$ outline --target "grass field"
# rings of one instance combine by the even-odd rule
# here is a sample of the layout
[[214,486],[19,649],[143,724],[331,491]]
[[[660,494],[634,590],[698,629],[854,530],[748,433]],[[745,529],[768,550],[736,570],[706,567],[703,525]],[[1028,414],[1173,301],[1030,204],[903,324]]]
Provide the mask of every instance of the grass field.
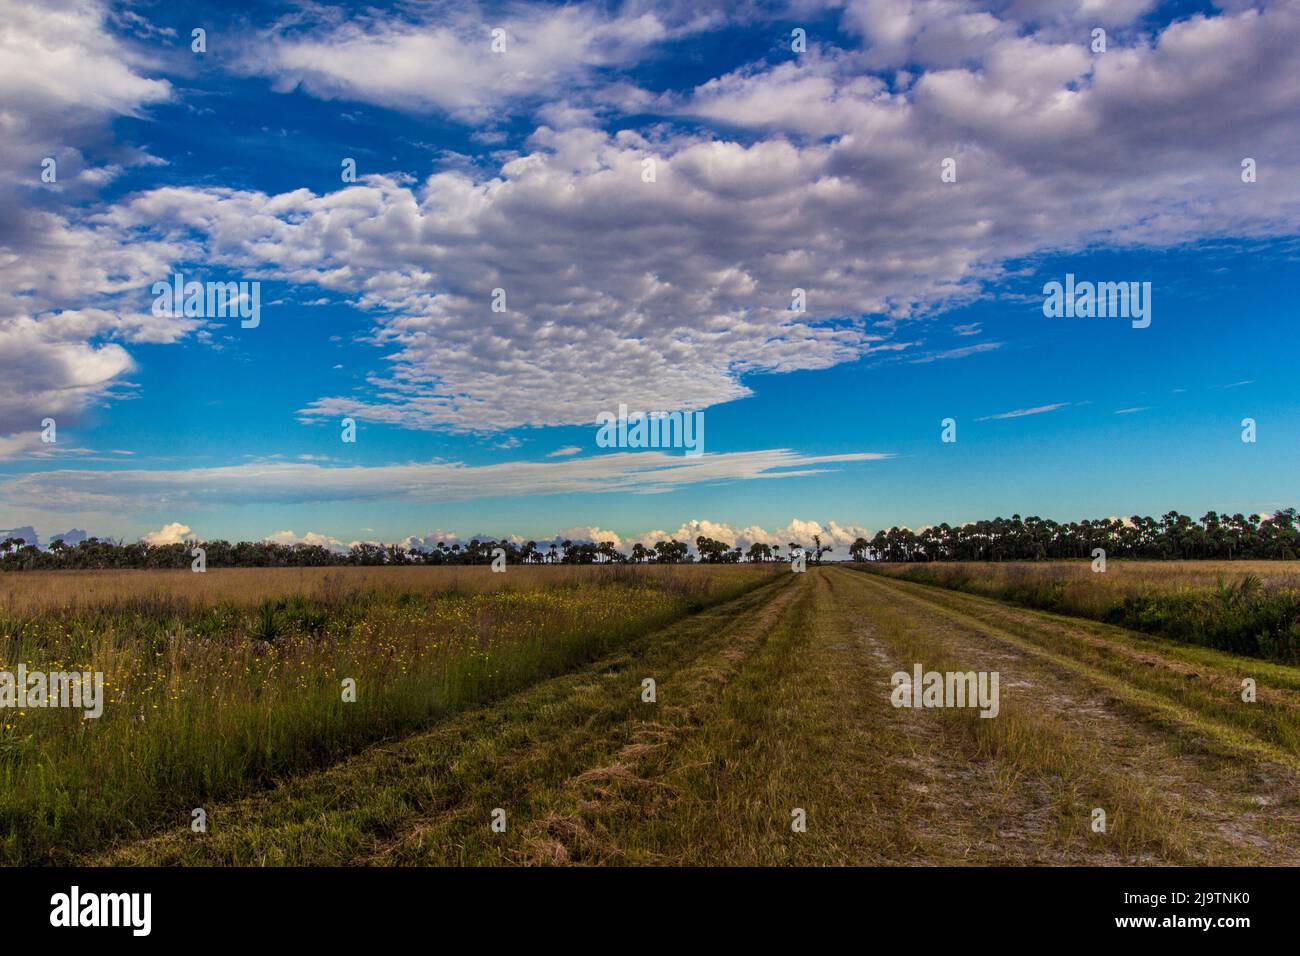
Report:
[[862,569],[1014,603],[1027,607],[1078,616],[1244,655],[1300,663],[1300,570],[1293,561],[1109,561],[1104,572],[1093,572],[1091,561],[1052,562],[1016,562],[872,563],[857,565]]
[[[846,864],[1298,864],[1300,856],[1300,669],[841,566],[810,567],[806,574],[744,566],[538,569],[448,582],[444,568],[401,580],[367,568],[340,586],[320,572],[285,570],[281,589],[241,596],[236,578],[213,577],[199,601],[172,575],[129,582],[129,598],[57,601],[49,592],[77,587],[71,574],[10,603],[5,621],[8,654],[109,662],[121,700],[98,722],[46,711],[3,739],[5,860],[115,865]],[[999,716],[984,720],[972,709],[909,709],[890,706],[891,674],[918,663],[928,670],[998,671],[1002,688]],[[361,673],[357,704],[339,703],[338,676]],[[267,641],[261,619],[269,606],[283,631]],[[218,607],[228,630],[199,634]],[[191,831],[191,809],[207,812],[207,833]],[[1258,683],[1257,701],[1241,699],[1246,677]],[[642,697],[645,678],[656,681],[655,701]],[[1104,833],[1091,826],[1098,808],[1107,813]],[[807,831],[791,829],[797,810]],[[504,833],[490,825],[504,811]]]
[[[700,576],[680,565],[645,565],[628,567],[511,565],[507,574],[491,574],[485,566],[445,566],[371,567],[363,566],[212,569],[202,575],[186,570],[39,571],[0,575],[0,609],[11,616],[16,612],[58,608],[88,608],[139,601],[156,605],[160,602],[202,608],[226,603],[242,607],[298,595],[325,599],[356,594],[399,595],[409,593],[475,592],[580,585],[600,578],[636,576],[662,581],[693,582]],[[694,587],[687,582],[676,586]]]
[[[481,568],[250,570],[9,575],[0,580],[0,669],[103,671],[105,678],[104,716],[91,720],[68,708],[0,711],[0,857],[9,863],[59,859],[121,833],[140,833],[206,800],[236,796],[283,775],[331,762],[365,744],[426,725],[433,720],[589,661],[628,639],[755,586],[774,572],[759,567],[693,568],[512,569],[505,575]],[[355,701],[344,701],[343,680],[355,681]]]

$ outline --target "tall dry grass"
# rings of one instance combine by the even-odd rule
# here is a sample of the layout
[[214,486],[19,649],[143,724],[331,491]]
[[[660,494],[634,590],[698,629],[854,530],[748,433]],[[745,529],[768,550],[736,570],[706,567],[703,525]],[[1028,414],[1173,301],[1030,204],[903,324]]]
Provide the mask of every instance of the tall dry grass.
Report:
[[[555,586],[575,586],[598,580],[681,581],[698,577],[691,565],[510,565],[506,574],[492,573],[488,566],[447,566],[256,568],[211,569],[201,574],[186,570],[37,571],[0,575],[0,610],[10,613],[37,608],[78,607],[139,599],[149,601],[178,601],[195,606],[223,603],[247,605],[294,594],[327,596],[332,592],[374,592],[388,595],[405,592],[471,592]],[[742,570],[762,570],[745,566]]]

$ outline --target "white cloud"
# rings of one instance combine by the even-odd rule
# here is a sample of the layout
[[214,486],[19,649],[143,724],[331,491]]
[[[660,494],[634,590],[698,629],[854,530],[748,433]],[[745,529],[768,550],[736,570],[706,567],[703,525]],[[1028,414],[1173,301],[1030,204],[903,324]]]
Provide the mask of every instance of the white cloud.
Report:
[[968,346],[949,349],[922,355],[910,360],[914,364],[925,364],[938,361],[963,358],[973,355],[996,350],[1001,347],[1002,342],[984,342]]
[[546,454],[546,458],[569,457],[580,453],[584,450],[581,446],[570,445],[555,450]]
[[1089,39],[1092,27],[1103,26],[1109,28],[1127,25],[1155,5],[1155,0],[1012,0],[1008,3],[983,4],[996,9],[996,14],[966,0],[849,0],[842,20],[845,28],[863,35],[867,63],[874,67],[892,68],[915,65],[930,69],[950,68],[986,58],[998,45],[1031,29],[1037,34],[1057,41]]
[[1061,402],[1045,405],[1019,409],[977,418],[976,421],[1003,420],[1037,415],[1057,410],[1075,404],[1071,402]]
[[[584,543],[612,542],[617,550],[628,553],[637,542],[651,549],[660,541],[676,540],[688,544],[694,554],[696,537],[704,536],[747,551],[752,543],[777,544],[785,552],[790,541],[812,548],[814,535],[820,535],[823,545],[835,549],[830,553],[836,557],[847,557],[849,548],[858,537],[871,538],[871,532],[864,527],[851,524],[842,525],[834,521],[821,522],[809,519],[792,518],[785,526],[769,531],[757,525],[738,527],[709,519],[691,519],[682,523],[675,531],[654,530],[630,534],[624,534],[594,526],[577,526],[558,529],[553,535],[536,537],[542,551],[546,552],[550,542],[567,540]],[[469,536],[439,529],[426,535],[408,537],[400,543],[408,549],[431,550],[441,541],[452,543],[469,540]],[[518,544],[523,544],[527,537],[514,534],[504,536]],[[500,540],[499,535],[475,535],[481,540],[489,539]]]
[[265,542],[286,545],[302,544],[312,546],[319,546],[338,553],[344,553],[348,552],[348,546],[342,543],[339,539],[326,535],[310,531],[300,537],[291,530],[280,530],[264,538]]
[[178,522],[174,522],[165,525],[159,530],[142,535],[140,540],[145,543],[154,546],[178,544],[182,544],[192,540],[200,540],[193,533],[189,526]]
[[15,458],[26,455],[41,449],[43,445],[38,430],[34,429],[28,432],[9,435],[0,435],[0,460]]
[[449,545],[460,542],[460,537],[454,532],[438,529],[421,536],[409,536],[399,543],[408,550],[430,551],[435,549],[440,542],[445,542]]
[[[817,46],[804,56],[748,65],[677,96],[637,91],[619,69],[720,17],[672,5],[653,15],[634,5],[612,14],[579,7],[505,9],[509,53],[494,61],[480,10],[443,6],[417,20],[384,20],[313,8],[264,35],[247,67],[321,97],[357,99],[413,111],[442,110],[481,122],[490,110],[548,104],[528,141],[498,165],[439,172],[416,184],[404,170],[321,195],[302,189],[277,195],[212,186],[155,188],[88,211],[0,213],[0,360],[19,384],[0,393],[0,434],[16,434],[53,411],[72,416],[127,387],[133,343],[174,343],[199,330],[197,323],[140,314],[141,290],[179,261],[202,261],[317,287],[352,300],[372,316],[377,365],[360,391],[322,394],[299,411],[307,422],[349,416],[415,428],[491,431],[526,425],[584,424],[623,401],[633,408],[705,407],[747,396],[747,374],[824,368],[874,353],[915,348],[862,316],[916,317],[979,296],[1009,260],[1099,245],[1173,247],[1204,237],[1292,235],[1300,210],[1300,3],[1191,16],[1153,34],[1132,25],[1148,4],[1137,0],[1101,7],[1090,0],[1020,0],[984,10],[953,0],[850,3],[844,24],[864,41],[860,50]],[[0,58],[0,118],[22,131],[83,109],[98,122],[173,95],[167,83],[144,77],[131,51],[104,29],[100,6],[68,3],[47,13],[2,0],[15,25],[4,36],[17,59]],[[621,103],[700,119],[702,127],[605,123]],[[1082,26],[1094,21],[1121,27],[1106,54],[1091,55]],[[1260,181],[1244,188],[1236,169],[1245,150],[1262,161]],[[922,353],[922,362],[975,354],[999,342]],[[495,314],[486,306],[494,287],[508,290],[509,311]],[[958,183],[939,183],[938,160],[957,159]],[[792,288],[808,290],[808,313],[789,311]],[[641,182],[642,159],[657,159],[657,182]],[[34,72],[40,88],[29,102],[20,94]],[[25,253],[29,236],[41,237],[42,256]],[[885,78],[901,63],[923,72]]]
[[[105,5],[91,0],[52,0],[38,4],[0,0],[0,165],[8,174],[0,182],[0,366],[6,370],[6,387],[0,391],[0,435],[29,428],[46,416],[77,418],[84,409],[109,395],[135,365],[124,344],[174,342],[196,326],[194,321],[160,319],[139,310],[141,285],[160,276],[177,250],[140,236],[137,241],[86,220],[85,215],[56,212],[60,202],[77,202],[100,191],[128,166],[159,162],[141,151],[113,143],[106,129],[116,116],[141,116],[147,107],[172,97],[169,82],[145,76],[143,57],[110,30]],[[42,163],[47,157],[56,161],[56,181],[42,182]],[[111,158],[97,167],[87,151]]]
[[579,526],[561,529],[556,532],[555,539],[599,544],[611,541],[615,549],[623,550],[625,542],[622,537],[615,532],[592,526]]
[[[656,14],[628,8],[628,13],[610,16],[590,6],[519,6],[489,11],[473,3],[428,5],[408,19],[349,13],[345,20],[338,11],[316,8],[323,21],[304,29],[301,15],[265,34],[242,59],[242,70],[272,77],[274,89],[283,93],[298,88],[323,99],[347,99],[415,112],[444,112],[466,121],[491,121],[493,110],[549,100],[557,89],[571,90],[594,82],[593,70],[635,62],[651,45],[670,37],[670,30]],[[504,31],[504,51],[493,52],[493,30]]]
[[57,419],[65,413],[79,411],[93,398],[103,394],[118,377],[134,366],[129,354],[120,346],[111,343],[96,347],[84,342],[52,337],[46,327],[25,316],[17,316],[6,322],[0,319],[0,366],[6,369],[6,386],[0,398],[0,426],[13,427],[28,423],[34,430],[45,416]]
[[327,466],[312,462],[272,460],[221,467],[166,470],[54,470],[0,481],[0,494],[8,504],[55,509],[119,512],[125,509],[152,510],[162,506],[204,507],[219,504],[370,501],[425,503],[469,500],[486,497],[575,493],[628,492],[651,493],[716,481],[788,478],[822,473],[834,465],[889,458],[888,454],[867,452],[818,456],[804,455],[785,448],[688,457],[664,452],[620,452],[575,459],[541,462],[519,461],[473,466],[457,462],[433,462],[375,466]]
[[86,135],[86,126],[97,126],[118,115],[136,115],[147,104],[169,99],[172,90],[168,81],[140,76],[140,59],[107,29],[104,5],[90,0],[45,0],[37,5],[19,0],[0,0],[0,113],[0,165],[9,170],[24,170],[26,182],[38,182],[42,157],[51,156],[59,162],[59,182],[68,182],[80,174],[88,175],[94,186],[112,171],[85,169],[82,154],[69,144]]
[[[1289,235],[1300,212],[1300,83],[1300,4],[1178,21],[1151,39],[1137,33],[1098,56],[1079,38],[1023,32],[1020,20],[985,30],[989,14],[956,18],[979,37],[959,64],[945,53],[946,33],[905,54],[936,66],[895,89],[865,72],[861,51],[821,51],[793,60],[741,69],[664,102],[664,108],[750,130],[743,142],[694,131],[536,127],[525,148],[493,171],[443,170],[414,186],[404,175],[378,176],[322,196],[303,189],[279,195],[211,188],[157,188],[104,210],[95,223],[171,247],[194,243],[197,256],[351,296],[374,317],[373,340],[387,360],[360,392],[322,395],[299,412],[309,422],[348,416],[409,427],[489,431],[528,425],[582,424],[611,407],[704,407],[744,397],[749,372],[824,368],[884,349],[909,349],[861,320],[862,315],[918,316],[980,296],[1009,260],[1096,245],[1177,246],[1202,237]],[[369,52],[385,28],[372,23],[302,40],[313,68],[364,85],[369,72],[338,66],[333,42]],[[939,29],[952,4],[864,5],[870,50],[885,56],[900,16]],[[1223,153],[1222,142],[1268,157],[1268,177],[1244,189],[1236,173],[1240,157]],[[430,97],[423,73],[376,61],[377,82]],[[1020,8],[1019,16],[1073,24],[1087,12],[1042,4]],[[939,160],[952,154],[958,163],[958,183],[939,183]],[[921,356],[953,359],[998,347],[996,342]],[[405,27],[383,44],[430,43]],[[808,313],[788,309],[794,287],[807,289]],[[494,287],[507,290],[507,312],[487,308]],[[657,182],[643,183],[641,161],[656,158]]]
[[823,545],[834,549],[832,554],[846,557],[850,546],[858,537],[871,538],[871,532],[866,528],[854,525],[841,525],[833,520],[823,523],[814,520],[794,518],[786,525],[770,531],[756,525],[740,528],[724,522],[717,522],[707,519],[693,519],[683,523],[674,533],[657,530],[629,536],[623,539],[629,547],[637,542],[652,548],[658,542],[674,539],[694,546],[697,537],[704,536],[747,551],[751,544],[760,543],[779,545],[784,553],[791,541],[812,548],[814,535],[820,535]]

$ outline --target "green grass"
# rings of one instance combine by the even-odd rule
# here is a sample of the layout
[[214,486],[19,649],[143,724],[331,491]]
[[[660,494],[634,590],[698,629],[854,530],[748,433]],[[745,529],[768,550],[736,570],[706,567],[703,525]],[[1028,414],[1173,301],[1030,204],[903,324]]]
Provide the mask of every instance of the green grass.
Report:
[[1091,574],[1089,562],[1014,563],[1008,564],[968,563],[862,564],[855,567],[919,583],[961,591],[1030,608],[1078,616],[1187,643],[1257,658],[1292,663],[1300,662],[1300,590],[1291,579],[1267,582],[1251,570],[1222,573],[1211,585],[1196,575],[1179,573],[1182,567],[1193,569],[1197,562],[1174,562],[1165,574],[1127,574],[1128,562],[1111,561],[1106,573]]
[[[1082,848],[1097,842],[1090,831],[1091,807],[1104,807],[1108,816],[1107,850],[1130,862],[1153,856],[1169,862],[1191,863],[1189,839],[1176,808],[1161,798],[1157,787],[1112,768],[1105,741],[1077,732],[1068,720],[1034,705],[1034,701],[1007,689],[997,718],[983,719],[975,709],[942,709],[917,713],[914,718],[936,724],[942,752],[986,771],[986,804],[991,812],[1004,800],[1009,804],[1025,793],[1037,794],[1047,826],[1043,839],[1064,847]],[[953,648],[946,621],[938,626],[919,619],[910,602],[877,603],[874,615],[880,639],[905,671],[909,662],[923,662],[925,670],[960,672],[979,668],[980,662]],[[1020,862],[1032,862],[1036,848],[1023,847]],[[963,622],[952,631],[970,635],[973,622]],[[865,603],[873,594],[855,594],[856,601]],[[965,797],[975,799],[979,793],[972,785]]]
[[[405,734],[464,709],[580,666],[641,635],[769,581],[771,575],[747,568],[710,570],[690,576],[593,570],[584,582],[569,575],[554,586],[507,586],[488,591],[380,590],[284,594],[253,605],[193,603],[166,595],[12,610],[0,617],[0,668],[104,671],[107,697],[103,718],[88,721],[77,710],[0,711],[0,861],[12,864],[65,860],[114,838],[145,835],[189,814],[191,808],[252,791],[291,774],[329,763],[378,740]],[[356,681],[355,703],[344,701],[344,679]]]
[[[1290,665],[1244,657],[1205,647],[1186,645],[1167,638],[1150,637],[1098,622],[1080,621],[1057,615],[1024,612],[979,597],[904,582],[902,593],[955,615],[972,631],[1034,650],[1104,686],[1133,709],[1203,743],[1211,743],[1226,753],[1248,753],[1300,769],[1300,669]],[[1241,699],[1245,677],[1256,681],[1257,701],[1247,704]]]
[[[610,829],[625,814],[643,820],[646,784],[629,783],[629,767],[661,745],[706,725],[728,678],[741,664],[737,651],[757,646],[784,618],[769,612],[799,580],[787,574],[764,578],[766,585],[656,631],[628,640],[599,661],[454,716],[428,730],[369,749],[321,771],[286,779],[281,786],[228,805],[210,805],[210,832],[196,837],[178,815],[167,832],[145,841],[126,842],[95,862],[134,865],[218,865],[473,864],[646,861],[652,858],[644,842],[616,843]],[[508,810],[508,834],[492,834],[487,823],[496,806]],[[658,702],[641,701],[641,680],[649,675],[658,681]],[[638,792],[632,803],[613,796],[620,781]]]
[[[1115,699],[1098,706],[1092,669],[1065,671],[1037,649],[1008,659],[1003,641],[1010,633],[897,593],[926,590],[829,567],[779,575],[762,588],[624,643],[597,661],[461,713],[439,724],[237,801],[209,806],[210,832],[194,835],[179,814],[166,832],[95,855],[90,862],[112,865],[497,865],[536,864],[718,865],[1143,863],[1279,862],[1295,832],[1281,821],[1293,804],[1275,804],[1278,822],[1249,821],[1255,764],[1248,753],[1224,759],[1188,746],[1178,736],[1127,711],[1142,690],[1115,679]],[[889,706],[890,673],[915,661],[937,669],[1002,669],[1005,682],[999,718],[981,719],[972,710],[899,710]],[[1241,819],[1245,836],[1225,843],[1215,819]],[[659,700],[649,705],[639,698],[642,678],[655,677]],[[1108,811],[1108,832],[1092,833],[1090,813],[1098,805]],[[508,831],[493,833],[488,821],[495,807],[507,811]],[[791,831],[791,810],[806,810],[808,832]],[[1018,626],[1047,616],[1007,607]],[[976,601],[952,592],[932,592],[946,601]]]

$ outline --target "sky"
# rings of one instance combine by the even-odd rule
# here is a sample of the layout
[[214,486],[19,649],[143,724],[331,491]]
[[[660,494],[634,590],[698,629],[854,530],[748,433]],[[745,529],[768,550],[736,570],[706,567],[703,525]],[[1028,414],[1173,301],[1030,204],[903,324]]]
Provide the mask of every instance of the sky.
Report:
[[[1025,514],[1065,520],[1183,511],[1269,512],[1300,503],[1300,418],[1296,382],[1300,208],[1300,2],[1159,5],[1149,0],[850,0],[840,3],[375,4],[0,2],[0,527],[120,538],[432,543],[478,536],[646,541],[709,535],[736,544],[822,537],[839,548],[877,529]],[[598,445],[597,421],[619,409],[701,415],[704,452]],[[1044,314],[1045,286],[1067,278],[1148,288],[1149,320]],[[258,322],[158,307],[155,282],[257,282]]]

